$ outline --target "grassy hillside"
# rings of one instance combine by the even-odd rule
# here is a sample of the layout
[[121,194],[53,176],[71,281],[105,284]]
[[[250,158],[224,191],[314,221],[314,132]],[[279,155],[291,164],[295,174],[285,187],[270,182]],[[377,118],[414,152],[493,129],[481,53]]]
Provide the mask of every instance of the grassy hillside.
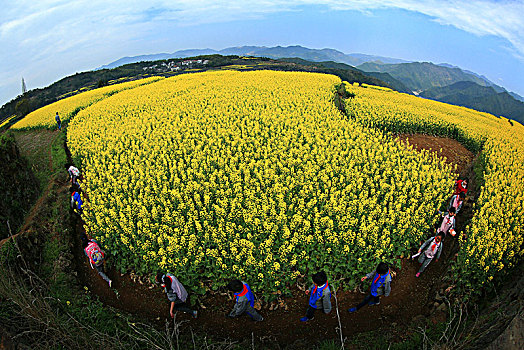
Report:
[[369,73],[365,73],[358,69],[347,64],[333,61],[312,62],[299,58],[283,58],[278,61],[294,63],[302,66],[315,67],[316,72],[317,71],[335,75],[345,81],[351,82],[356,82],[373,85],[389,87],[399,92],[412,93],[404,84],[387,73],[379,73],[373,72]]
[[432,88],[424,91],[419,95],[423,97],[448,103],[467,107],[481,111],[490,113],[497,116],[503,116],[514,119],[524,124],[524,103],[516,100],[507,92],[498,93],[491,87],[481,86],[473,82],[459,82],[448,86]]
[[483,86],[487,85],[484,80],[472,74],[468,74],[458,68],[451,68],[437,65],[427,62],[412,62],[414,63],[388,64],[365,63],[356,67],[365,72],[377,72],[388,73],[403,83],[413,91],[422,91],[434,87],[441,87],[450,85],[462,81],[471,81]]
[[[446,65],[437,65],[425,62],[394,64],[381,64],[370,62],[357,67],[367,73],[374,72],[387,73],[404,84],[412,91],[418,92],[421,96],[443,102],[471,108],[496,115],[501,115],[522,122],[524,118],[524,103],[519,100],[520,96],[506,91],[502,88],[473,73]],[[377,77],[391,84],[386,77],[378,75]]]
[[12,234],[16,233],[23,222],[23,218],[28,212],[33,202],[39,196],[39,185],[35,178],[27,161],[21,155],[14,137],[11,133],[2,133],[0,137],[0,169],[0,240],[9,236],[9,228]]

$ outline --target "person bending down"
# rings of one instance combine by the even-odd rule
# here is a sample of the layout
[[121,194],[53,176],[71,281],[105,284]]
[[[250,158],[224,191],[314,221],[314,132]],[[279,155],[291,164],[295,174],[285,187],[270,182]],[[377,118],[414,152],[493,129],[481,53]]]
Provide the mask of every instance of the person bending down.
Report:
[[155,277],[156,283],[163,287],[168,299],[170,302],[170,316],[174,319],[174,311],[179,311],[184,312],[190,314],[193,318],[197,318],[197,311],[190,309],[186,303],[187,298],[188,294],[186,290],[182,284],[178,280],[175,276],[169,273],[164,274],[163,272],[159,271]]

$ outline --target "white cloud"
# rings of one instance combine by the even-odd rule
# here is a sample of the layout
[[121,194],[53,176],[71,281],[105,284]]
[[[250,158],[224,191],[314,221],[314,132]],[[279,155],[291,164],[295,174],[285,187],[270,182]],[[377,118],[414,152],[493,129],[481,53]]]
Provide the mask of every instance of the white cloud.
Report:
[[297,10],[302,5],[322,5],[334,10],[356,10],[365,12],[376,9],[395,8],[418,12],[431,17],[436,21],[444,25],[449,25],[477,35],[494,35],[508,40],[519,53],[524,54],[524,1],[468,0],[352,0],[284,0],[263,1],[247,0],[241,1],[177,0],[173,1],[161,0],[140,1],[136,0],[120,1],[83,0],[77,1],[66,1],[53,0],[33,2],[14,1],[7,5],[4,15],[0,15],[0,40],[17,33],[28,33],[44,29],[40,24],[52,24],[44,30],[52,30],[59,27],[72,28],[68,36],[72,37],[80,31],[88,31],[94,34],[103,29],[121,30],[130,27],[134,27],[137,23],[165,21],[184,26],[244,19],[256,18],[263,15],[277,12]]

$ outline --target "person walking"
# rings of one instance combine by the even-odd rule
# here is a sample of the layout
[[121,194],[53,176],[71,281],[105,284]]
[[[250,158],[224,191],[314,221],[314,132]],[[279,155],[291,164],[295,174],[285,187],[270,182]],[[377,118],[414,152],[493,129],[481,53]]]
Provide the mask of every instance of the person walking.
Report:
[[65,166],[67,170],[70,177],[70,180],[72,184],[77,183],[78,185],[78,178],[80,177],[80,173],[79,169],[74,166],[70,164],[66,164]]
[[70,189],[71,197],[71,201],[70,203],[73,210],[77,209],[78,214],[82,214],[83,210],[82,208],[83,202],[77,186],[71,186]]
[[156,283],[163,287],[168,299],[170,303],[170,315],[173,319],[175,315],[174,311],[179,311],[184,312],[190,314],[193,318],[197,318],[198,312],[189,308],[186,302],[188,295],[187,291],[184,287],[178,280],[175,276],[170,273],[165,273],[159,271],[155,278]]
[[457,215],[462,207],[466,197],[464,192],[461,192],[458,194],[453,195],[448,206],[447,210],[449,211],[450,208],[455,208],[455,215]]
[[418,260],[421,266],[416,275],[417,279],[420,275],[426,268],[435,257],[437,262],[440,257],[442,251],[443,245],[442,240],[444,236],[444,232],[439,232],[436,236],[429,239],[420,246],[418,253],[420,256]]
[[331,300],[331,293],[330,288],[328,282],[327,276],[324,271],[320,271],[312,276],[313,284],[306,292],[309,296],[309,302],[307,311],[305,316],[300,319],[301,322],[306,322],[312,320],[314,317],[314,313],[317,309],[321,310],[326,314],[330,313],[332,309]]
[[254,321],[263,321],[263,317],[254,309],[254,296],[248,284],[237,279],[236,279],[229,282],[227,286],[228,290],[232,291],[236,297],[236,301],[235,305],[233,309],[227,316],[231,318],[239,317],[245,313]]
[[441,232],[444,233],[444,238],[449,232],[453,238],[456,234],[455,229],[455,214],[456,212],[454,207],[450,207],[447,213],[442,212],[438,211],[442,215],[443,219],[440,226],[438,227],[436,232],[437,234]]
[[59,131],[61,131],[61,120],[59,115],[58,112],[56,112],[55,119],[56,122],[58,127]]
[[88,258],[90,263],[91,268],[95,268],[100,276],[109,284],[110,288],[112,284],[112,280],[106,275],[104,268],[105,258],[105,252],[101,248],[99,244],[96,240],[92,239],[87,239],[87,237],[82,239],[82,243],[84,250],[84,252]]
[[391,291],[390,282],[391,284],[391,274],[389,268],[387,264],[383,262],[380,262],[377,267],[376,270],[369,273],[365,276],[361,278],[361,281],[372,278],[372,282],[370,290],[370,294],[366,296],[362,302],[356,306],[349,309],[350,314],[357,311],[361,308],[366,305],[374,306],[380,304],[380,296],[383,295],[387,297]]
[[461,193],[464,193],[464,195],[467,195],[468,187],[467,189],[468,183],[468,179],[466,178],[462,179],[460,179],[455,182],[454,189],[454,195],[457,195]]

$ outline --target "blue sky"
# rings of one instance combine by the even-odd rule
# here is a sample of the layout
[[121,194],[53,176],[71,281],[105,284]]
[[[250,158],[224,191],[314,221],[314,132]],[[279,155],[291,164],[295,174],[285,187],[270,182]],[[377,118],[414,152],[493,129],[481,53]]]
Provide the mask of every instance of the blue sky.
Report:
[[436,63],[448,63],[481,74],[509,90],[524,95],[524,0],[501,1],[473,0],[387,0],[383,1],[361,0],[291,0],[263,1],[151,0],[147,1],[55,0],[0,0],[0,105],[19,95],[23,76],[29,89],[46,86],[70,74],[93,69],[126,56],[166,52],[170,53],[181,49],[200,48],[222,49],[226,47],[248,45],[273,46],[300,45],[311,48],[333,48],[346,53],[360,53]]

